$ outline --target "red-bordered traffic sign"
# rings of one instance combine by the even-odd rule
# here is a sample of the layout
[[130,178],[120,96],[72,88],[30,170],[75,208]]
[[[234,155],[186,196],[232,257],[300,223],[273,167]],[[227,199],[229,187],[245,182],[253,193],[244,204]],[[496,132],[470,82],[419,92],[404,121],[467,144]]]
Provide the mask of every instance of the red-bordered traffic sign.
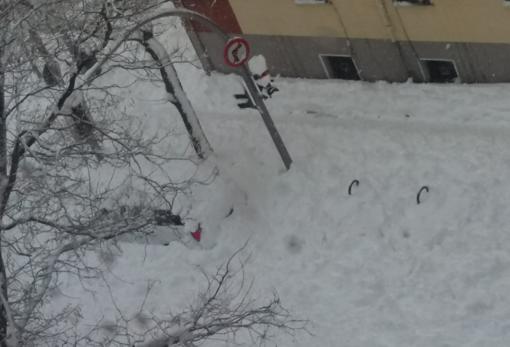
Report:
[[225,45],[224,50],[224,59],[226,64],[232,67],[240,67],[249,59],[250,55],[250,47],[248,42],[244,38],[238,37],[234,37],[228,41]]

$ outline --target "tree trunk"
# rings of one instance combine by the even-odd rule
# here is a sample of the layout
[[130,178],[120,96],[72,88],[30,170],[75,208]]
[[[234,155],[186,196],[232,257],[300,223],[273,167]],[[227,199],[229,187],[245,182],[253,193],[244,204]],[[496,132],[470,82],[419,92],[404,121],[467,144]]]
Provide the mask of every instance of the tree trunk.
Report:
[[6,139],[7,131],[5,115],[5,101],[4,86],[5,76],[1,59],[2,53],[0,50],[0,193],[3,193],[3,188],[5,184],[7,172],[7,156]]
[[[8,322],[7,311],[5,306],[2,301],[0,312],[0,347],[8,347],[6,339],[7,337],[7,330]],[[7,279],[5,266],[3,258],[3,248],[0,244],[0,277],[1,285],[0,290],[2,295],[6,302],[8,302],[7,284]],[[0,243],[2,235],[0,232]]]
[[[0,49],[0,198],[4,198],[3,197],[7,183],[7,120],[5,114],[5,97],[4,88],[5,76],[2,61],[2,52]],[[7,338],[7,310],[2,301],[0,301],[0,347],[7,347],[6,336]],[[7,285],[6,274],[3,257],[2,246],[2,231],[0,228],[0,291],[6,302],[7,300]],[[0,223],[3,219],[3,210],[0,216]]]
[[183,88],[176,70],[172,63],[170,58],[166,50],[160,42],[148,31],[143,31],[141,42],[147,51],[155,61],[161,66],[160,71],[163,81],[171,103],[175,105],[181,116],[191,141],[193,147],[200,158],[205,159],[213,152],[212,148],[203,130],[197,115]]

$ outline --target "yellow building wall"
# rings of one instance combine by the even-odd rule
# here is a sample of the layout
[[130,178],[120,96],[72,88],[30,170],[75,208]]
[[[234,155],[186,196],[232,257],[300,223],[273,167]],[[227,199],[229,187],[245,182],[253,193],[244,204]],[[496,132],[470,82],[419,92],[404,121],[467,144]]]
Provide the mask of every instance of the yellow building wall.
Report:
[[395,6],[393,20],[398,23],[400,18],[411,40],[416,41],[444,41],[494,43],[510,43],[510,7],[506,6],[503,0],[435,0],[433,6]]
[[342,35],[341,27],[336,16],[335,12],[331,11],[330,5],[296,5],[293,0],[229,0],[243,32],[247,34],[274,35],[307,36],[326,36],[337,37]]
[[464,42],[510,43],[510,6],[505,6],[502,0],[433,0],[433,6],[405,5],[394,5],[393,0],[330,0],[331,4],[317,5],[296,5],[294,0],[229,0],[243,31],[248,34],[298,36],[343,37],[373,39],[388,39],[441,42],[447,41]]

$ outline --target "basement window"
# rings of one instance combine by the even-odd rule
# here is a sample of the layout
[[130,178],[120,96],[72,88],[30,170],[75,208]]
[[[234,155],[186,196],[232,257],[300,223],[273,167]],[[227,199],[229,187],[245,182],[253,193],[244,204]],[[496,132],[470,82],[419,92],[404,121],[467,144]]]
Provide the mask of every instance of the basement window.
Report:
[[456,81],[459,77],[454,61],[448,60],[422,60],[422,61],[428,72],[429,76],[429,82],[436,83],[452,83]]
[[327,2],[327,0],[294,0],[295,4],[301,5],[320,4],[326,4]]
[[352,57],[348,56],[328,55],[320,55],[321,59],[326,72],[329,78],[349,80],[361,80],[357,69]]
[[430,0],[394,0],[394,4],[405,5],[432,5],[432,1]]

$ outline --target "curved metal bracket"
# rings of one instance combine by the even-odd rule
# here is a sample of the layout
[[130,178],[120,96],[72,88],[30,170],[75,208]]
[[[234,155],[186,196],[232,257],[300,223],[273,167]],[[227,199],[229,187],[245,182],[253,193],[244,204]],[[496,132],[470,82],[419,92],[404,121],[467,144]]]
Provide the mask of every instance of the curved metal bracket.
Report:
[[425,191],[428,193],[429,191],[429,187],[427,186],[422,186],[417,195],[417,198],[416,198],[418,206],[421,202],[421,200],[420,200],[422,192]]
[[355,179],[356,180],[353,180],[349,186],[348,190],[348,194],[351,195],[352,195],[352,189],[353,185],[356,185],[356,187],[359,187],[359,182],[360,184],[359,180]]

